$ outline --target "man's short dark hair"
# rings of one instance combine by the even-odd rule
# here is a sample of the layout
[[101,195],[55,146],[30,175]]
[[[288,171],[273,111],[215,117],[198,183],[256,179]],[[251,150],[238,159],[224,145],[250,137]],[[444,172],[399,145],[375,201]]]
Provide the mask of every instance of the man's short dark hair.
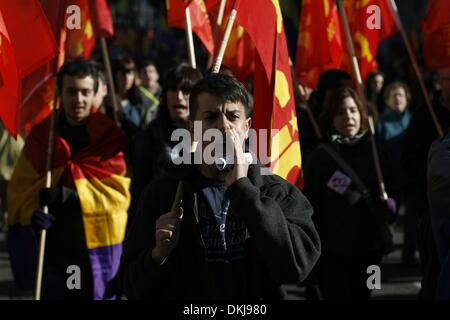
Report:
[[230,76],[218,73],[219,74],[210,74],[206,76],[195,85],[192,89],[189,101],[191,119],[194,119],[198,106],[198,96],[203,93],[207,93],[224,101],[230,103],[241,103],[244,107],[246,117],[250,117],[252,113],[252,107],[253,109],[252,100],[248,92],[243,84],[235,78]]
[[97,92],[99,84],[99,74],[98,70],[92,62],[84,59],[77,59],[79,60],[74,60],[66,62],[61,68],[58,74],[57,79],[57,86],[60,93],[62,92],[63,86],[64,77],[68,76],[80,78],[84,78],[90,76],[94,79],[94,92]]

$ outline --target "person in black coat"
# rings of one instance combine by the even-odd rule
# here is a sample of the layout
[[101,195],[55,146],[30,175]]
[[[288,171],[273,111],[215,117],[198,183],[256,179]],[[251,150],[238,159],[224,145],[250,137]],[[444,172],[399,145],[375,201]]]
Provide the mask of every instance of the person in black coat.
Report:
[[[427,198],[427,160],[428,152],[434,140],[439,138],[437,130],[432,120],[431,114],[426,106],[422,106],[413,114],[410,125],[406,134],[402,157],[402,164],[405,172],[408,177],[408,183],[405,187],[405,203],[406,209],[411,215],[415,216],[418,223],[418,228],[417,241],[420,257],[420,261],[422,272],[422,286],[420,298],[427,299],[434,299],[436,295],[436,283],[440,268],[439,261],[433,238]],[[432,104],[437,119],[445,135],[450,127],[450,68],[439,69],[439,83],[441,90],[435,93]],[[403,252],[403,261],[411,260],[414,254],[415,246],[406,247]],[[416,243],[412,240],[405,243]]]
[[[169,174],[156,180],[146,187],[141,198],[135,218],[127,237],[122,262],[122,282],[125,295],[130,299],[275,299],[281,297],[280,285],[297,283],[306,278],[320,255],[320,240],[311,218],[312,210],[310,203],[297,187],[257,164],[249,164],[244,158],[244,141],[248,139],[248,131],[251,125],[251,111],[250,98],[243,84],[232,77],[220,74],[212,74],[199,81],[190,92],[190,129],[193,125],[192,121],[201,121],[203,134],[207,130],[215,129],[219,134],[228,137],[226,144],[233,150],[235,162],[221,171],[214,164],[207,164],[205,160],[200,164],[185,163],[178,165],[170,163]],[[181,205],[171,209],[179,180],[183,183],[184,190]],[[203,141],[197,151],[205,152],[212,142]]]
[[139,198],[146,185],[155,179],[163,175],[165,171],[165,164],[171,160],[171,150],[179,141],[171,141],[171,136],[173,131],[178,128],[186,128],[189,114],[189,95],[192,88],[196,82],[202,78],[201,73],[187,65],[180,65],[171,69],[168,73],[166,77],[161,98],[161,104],[159,108],[157,118],[149,124],[149,126],[136,135],[132,141],[131,146],[131,158],[133,173],[131,188],[132,201],[129,211],[129,225],[133,217]]
[[322,255],[313,273],[323,299],[369,299],[370,291],[366,285],[368,266],[380,264],[383,250],[380,234],[381,226],[387,218],[387,203],[381,200],[376,172],[372,155],[370,138],[367,133],[368,127],[367,113],[353,90],[349,88],[339,88],[327,97],[320,119],[321,130],[328,138],[327,146],[333,149],[353,170],[368,190],[370,201],[366,199],[347,171],[339,165],[333,156],[320,145],[312,154],[309,164],[305,169],[305,194],[313,206],[315,213],[313,219],[322,242]]

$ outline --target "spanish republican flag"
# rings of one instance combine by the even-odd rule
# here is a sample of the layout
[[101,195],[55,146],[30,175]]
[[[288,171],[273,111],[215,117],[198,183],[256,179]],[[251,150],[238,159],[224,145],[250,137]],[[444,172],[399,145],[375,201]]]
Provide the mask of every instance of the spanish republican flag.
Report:
[[[63,185],[75,189],[79,197],[86,241],[92,268],[95,299],[104,299],[107,283],[117,274],[127,220],[127,211],[130,201],[129,186],[131,181],[126,176],[125,152],[127,143],[126,135],[107,117],[99,113],[91,113],[86,126],[89,137],[89,145],[72,156],[69,143],[55,132],[55,142],[52,169],[52,186],[57,185],[62,178]],[[50,124],[50,116],[33,128],[26,140],[24,149],[12,176],[8,191],[8,209],[9,239],[12,269],[15,275],[25,271],[24,261],[28,262],[30,274],[27,279],[33,279],[36,263],[37,241],[30,225],[33,212],[38,208],[38,191],[45,186],[46,154]],[[19,250],[29,250],[24,252]]]
[[168,25],[171,27],[184,29],[186,28],[185,15],[185,9],[189,8],[192,26],[192,30],[199,38],[209,53],[213,55],[214,49],[214,43],[210,19],[205,4],[203,0],[166,0],[166,5],[168,21]]
[[431,70],[450,67],[450,2],[445,0],[430,0],[426,16],[422,23],[423,37],[423,53],[426,66]]
[[315,88],[321,73],[329,69],[337,69],[341,66],[342,52],[342,47],[341,28],[339,14],[334,0],[303,0],[301,9],[298,38],[296,60],[296,76],[311,87]]
[[288,51],[281,11],[278,0],[259,0],[256,6],[253,1],[240,1],[235,4],[237,11],[237,22],[243,26],[255,45],[256,51],[255,57],[254,96],[254,129],[269,129],[270,167],[274,173],[299,186],[302,186],[300,144],[290,68]]
[[[397,30],[394,17],[388,3],[389,0],[352,0],[348,1],[343,1],[348,19],[353,39],[355,49],[359,64],[361,74],[363,82],[371,72],[378,70],[376,59],[378,48],[381,42],[395,33]],[[346,49],[343,61],[343,69],[351,72],[350,58]],[[376,25],[376,22],[380,22],[379,26]]]
[[0,109],[0,116],[9,132],[15,137],[18,132],[20,112],[20,107],[22,103],[22,80],[33,72],[52,59],[57,53],[57,46],[49,25],[41,6],[37,0],[20,0],[14,1],[0,0],[0,11],[2,18],[0,29],[1,38],[0,49],[0,62],[1,66],[0,73],[0,94],[2,98],[2,105]]

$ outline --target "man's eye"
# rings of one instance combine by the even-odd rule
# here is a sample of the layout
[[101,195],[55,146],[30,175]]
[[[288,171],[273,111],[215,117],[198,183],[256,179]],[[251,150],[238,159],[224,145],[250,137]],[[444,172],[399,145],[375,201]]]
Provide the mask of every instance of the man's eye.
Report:
[[214,115],[209,115],[205,117],[205,120],[212,121],[213,121],[218,117]]

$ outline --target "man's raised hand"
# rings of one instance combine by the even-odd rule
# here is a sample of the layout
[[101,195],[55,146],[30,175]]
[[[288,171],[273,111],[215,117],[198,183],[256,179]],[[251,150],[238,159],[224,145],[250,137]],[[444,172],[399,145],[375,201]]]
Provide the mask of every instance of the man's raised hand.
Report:
[[181,207],[174,211],[171,211],[162,215],[158,218],[156,222],[155,243],[156,243],[155,247],[152,251],[152,258],[154,262],[160,265],[165,261],[172,251],[178,244],[179,240],[180,230],[181,221],[183,216],[183,210]]

